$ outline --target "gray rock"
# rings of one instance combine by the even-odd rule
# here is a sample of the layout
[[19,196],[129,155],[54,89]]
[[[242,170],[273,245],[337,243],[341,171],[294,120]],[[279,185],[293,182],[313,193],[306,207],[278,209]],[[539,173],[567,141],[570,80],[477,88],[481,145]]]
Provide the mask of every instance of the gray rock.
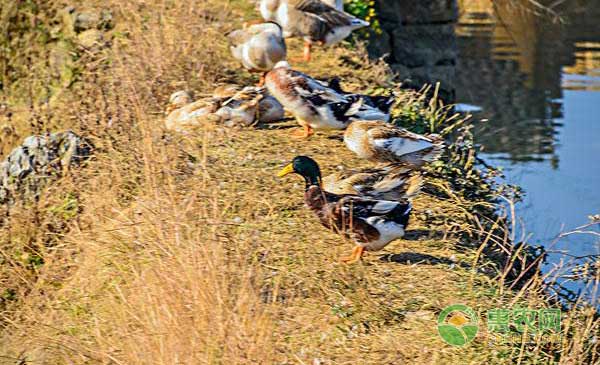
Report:
[[34,197],[38,195],[45,182],[55,177],[61,176],[64,171],[71,166],[79,164],[91,155],[92,147],[88,141],[69,131],[44,135],[27,137],[22,144],[16,148],[7,156],[6,160],[0,163],[0,204],[12,203],[17,197]]
[[63,30],[67,35],[71,36],[75,33],[80,33],[90,29],[103,30],[108,30],[114,28],[114,19],[112,13],[108,10],[79,10],[75,7],[69,6],[59,12],[64,29]]
[[80,45],[88,49],[95,48],[99,48],[103,47],[106,43],[104,39],[104,36],[102,32],[96,29],[90,29],[80,33],[77,37],[79,45]]
[[74,30],[78,33],[90,29],[95,29],[97,25],[101,22],[101,18],[100,13],[96,12],[80,12],[75,15]]

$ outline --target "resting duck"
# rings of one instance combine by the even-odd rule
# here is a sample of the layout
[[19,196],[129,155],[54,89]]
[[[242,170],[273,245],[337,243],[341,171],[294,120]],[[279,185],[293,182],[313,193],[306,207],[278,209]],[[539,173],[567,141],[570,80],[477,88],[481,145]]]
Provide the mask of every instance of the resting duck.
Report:
[[203,99],[193,102],[190,93],[182,90],[172,94],[166,111],[167,117],[165,123],[166,129],[178,132],[185,132],[197,127],[204,121],[222,123],[226,126],[250,126],[257,122],[268,123],[282,119],[284,115],[284,109],[278,101],[267,93],[265,88],[247,87],[240,90],[236,85],[228,85],[215,89],[213,97]]
[[444,147],[444,142],[442,138],[436,135],[425,136],[414,133],[407,130],[390,124],[383,121],[354,121],[346,130],[344,134],[344,141],[347,147],[359,157],[373,161],[389,163],[402,163],[418,167],[422,166],[426,163],[434,161],[439,157]]
[[274,21],[282,27],[284,37],[298,36],[305,40],[304,53],[304,58],[306,62],[310,61],[312,43],[318,43],[324,45],[332,45],[341,41],[350,35],[353,30],[368,26],[369,23],[344,12],[343,9],[337,9],[319,0],[260,0],[260,11],[263,18],[268,21]]
[[304,199],[306,204],[318,217],[323,226],[348,238],[352,238],[357,245],[350,256],[342,258],[343,262],[352,263],[360,260],[365,251],[378,251],[394,240],[403,237],[408,223],[411,209],[411,203],[372,199],[354,195],[340,195],[324,191],[321,186],[321,174],[318,164],[311,158],[304,156],[298,156],[279,172],[278,176],[282,177],[290,173],[295,173],[304,177],[306,185]]
[[232,97],[233,96],[242,89],[242,87],[236,84],[225,84],[217,87],[213,90],[212,97],[218,99],[222,99],[224,100]]
[[267,23],[251,25],[248,28],[236,30],[228,34],[228,39],[231,45],[230,49],[234,57],[239,60],[245,68],[251,72],[262,72],[263,74],[259,83],[260,86],[264,80],[264,73],[272,69],[276,63],[286,59],[286,47],[285,42],[282,36],[282,30],[280,26],[272,21]]
[[343,94],[300,72],[291,69],[287,61],[281,61],[267,75],[265,84],[270,93],[282,104],[284,108],[291,112],[304,129],[299,133],[295,133],[296,137],[308,138],[313,133],[313,129],[344,129],[354,120],[389,120],[389,108],[387,113],[367,103],[363,95],[351,94]]
[[262,97],[261,93],[257,93],[253,90],[247,90],[243,89],[227,100],[223,102],[221,107],[214,113],[221,118],[220,120],[224,125],[229,127],[234,126],[250,126],[255,124],[259,101]]
[[212,98],[203,99],[193,102],[191,94],[186,91],[179,91],[174,93],[170,96],[169,103],[166,109],[167,116],[165,122],[166,129],[178,132],[184,132],[194,128],[200,126],[202,120],[211,119],[211,115],[218,110],[220,103],[218,99]]
[[324,177],[322,183],[325,191],[337,194],[348,194],[357,195],[373,199],[396,201],[407,201],[413,198],[419,193],[422,183],[422,179],[421,172],[410,167],[412,166],[398,165],[388,165],[376,168],[368,168],[360,170],[352,170],[334,173]]
[[237,99],[236,94],[242,91],[242,94],[254,92],[255,93],[260,93],[263,97],[259,100],[257,117],[259,122],[264,123],[268,123],[278,121],[284,119],[284,110],[282,105],[272,96],[268,92],[265,87],[245,87],[243,92],[241,86],[234,84],[225,84],[214,89],[212,97],[217,99],[221,99],[224,101],[228,99]]
[[248,86],[240,90],[228,99],[222,102],[221,106],[215,114],[221,117],[226,123],[226,125],[234,125],[249,126],[255,124],[256,122],[267,123],[283,119],[284,115],[284,111],[283,107],[277,100],[267,93],[265,88]]

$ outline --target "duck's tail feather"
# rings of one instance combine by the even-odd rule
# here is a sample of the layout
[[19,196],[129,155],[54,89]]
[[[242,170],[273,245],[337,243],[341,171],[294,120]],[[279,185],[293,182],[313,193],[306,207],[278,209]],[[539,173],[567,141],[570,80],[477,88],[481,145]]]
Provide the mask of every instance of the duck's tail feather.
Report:
[[358,28],[371,26],[370,25],[370,22],[357,18],[353,18],[351,21],[351,26],[356,29]]
[[369,98],[374,107],[378,108],[380,110],[385,113],[389,113],[396,99],[394,94],[387,96],[383,95],[369,96]]
[[395,223],[403,225],[405,227],[408,225],[410,214],[412,210],[412,205],[409,201],[405,204],[398,204],[396,208],[391,212],[388,215]]
[[417,167],[421,167],[427,163],[431,163],[439,159],[445,148],[445,144],[443,138],[437,135],[432,134],[427,136],[432,142],[431,146],[427,148],[406,154],[400,157],[401,161]]

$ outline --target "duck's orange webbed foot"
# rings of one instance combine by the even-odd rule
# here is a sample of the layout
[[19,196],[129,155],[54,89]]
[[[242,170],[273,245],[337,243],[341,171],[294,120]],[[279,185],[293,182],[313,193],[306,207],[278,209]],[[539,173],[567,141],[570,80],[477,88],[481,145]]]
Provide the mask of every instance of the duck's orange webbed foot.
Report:
[[309,42],[305,42],[303,50],[303,53],[301,57],[290,57],[289,60],[290,61],[294,63],[307,63],[311,61],[311,54],[312,44]]
[[311,59],[311,50],[312,44],[308,42],[305,42],[304,46],[303,55],[303,61],[308,63]]
[[301,129],[296,130],[290,135],[294,138],[301,139],[308,139],[311,135],[315,134],[314,133],[313,129],[309,126],[308,125],[304,125]]
[[358,246],[353,249],[351,256],[341,257],[341,261],[347,264],[352,264],[357,262],[360,261],[364,253],[365,249],[364,247]]

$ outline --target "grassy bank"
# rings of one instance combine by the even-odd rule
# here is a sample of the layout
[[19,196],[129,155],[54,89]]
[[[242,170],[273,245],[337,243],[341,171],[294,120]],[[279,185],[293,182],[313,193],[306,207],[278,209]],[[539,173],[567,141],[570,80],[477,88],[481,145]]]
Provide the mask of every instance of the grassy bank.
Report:
[[[538,276],[510,289],[511,270],[520,255],[510,245],[504,220],[485,215],[496,192],[479,179],[469,142],[455,145],[443,163],[431,169],[425,192],[418,197],[407,237],[388,246],[381,254],[369,254],[362,264],[348,266],[337,262],[353,245],[325,230],[302,203],[303,186],[299,180],[275,178],[278,169],[296,155],[307,154],[319,161],[324,172],[367,165],[348,152],[339,139],[340,132],[321,133],[304,143],[289,138],[291,123],[255,129],[228,129],[208,124],[192,136],[169,135],[162,127],[163,109],[170,93],[181,88],[207,95],[218,84],[256,81],[231,59],[223,34],[256,14],[247,1],[83,1],[91,8],[109,8],[115,17],[114,28],[106,32],[111,44],[96,50],[84,49],[74,41],[76,78],[56,97],[24,96],[19,85],[5,88],[4,99],[13,108],[13,146],[30,133],[68,127],[88,136],[96,147],[96,156],[83,167],[48,187],[40,199],[6,208],[0,230],[2,310],[0,340],[0,362],[43,364],[97,363],[120,364],[264,364],[533,363],[581,363],[598,361],[598,344],[591,339],[598,332],[598,320],[588,306],[577,306],[562,319],[564,334],[557,344],[540,339],[509,344],[491,344],[483,321],[475,341],[461,348],[445,344],[437,333],[437,316],[448,304],[467,303],[483,318],[487,309],[522,307],[539,309],[551,306]],[[366,91],[394,85],[385,64],[369,61],[359,45],[315,51],[314,63],[297,67],[315,76],[340,76],[347,89]],[[396,117],[413,127],[443,129],[458,121],[416,93],[401,91]],[[300,57],[301,43],[291,41],[291,57]],[[54,17],[63,4],[53,3],[44,13]],[[505,250],[505,262],[490,259]],[[72,35],[61,34],[61,41],[72,41]],[[40,42],[40,55],[47,51]]]

